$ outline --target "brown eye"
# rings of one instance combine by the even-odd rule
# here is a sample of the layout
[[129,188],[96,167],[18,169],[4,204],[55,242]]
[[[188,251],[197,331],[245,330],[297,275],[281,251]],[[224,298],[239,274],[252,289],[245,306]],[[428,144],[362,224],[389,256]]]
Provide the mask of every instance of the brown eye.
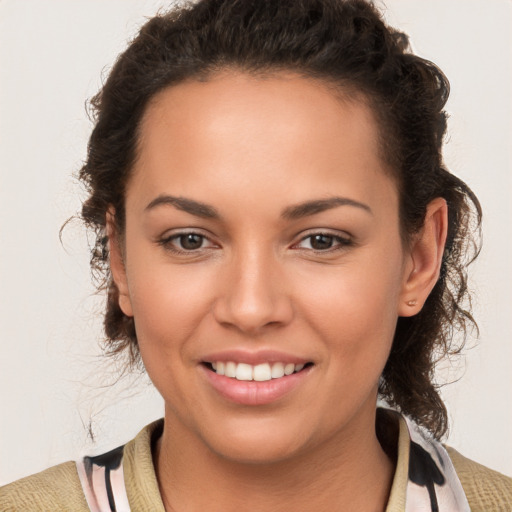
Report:
[[333,236],[318,234],[319,235],[314,235],[310,237],[310,241],[311,247],[315,250],[325,250],[330,248],[333,246],[334,238]]
[[182,249],[187,250],[196,250],[202,247],[204,239],[205,238],[201,235],[193,233],[184,234],[179,236],[178,240],[180,245]]
[[195,257],[214,249],[218,249],[220,247],[211,241],[206,235],[190,231],[192,232],[183,232],[170,235],[158,240],[158,244],[163,247],[166,251],[183,256]]
[[296,247],[300,249],[304,249],[319,252],[330,252],[344,249],[353,244],[352,240],[349,238],[338,236],[333,234],[323,233],[320,232],[309,235],[303,238]]

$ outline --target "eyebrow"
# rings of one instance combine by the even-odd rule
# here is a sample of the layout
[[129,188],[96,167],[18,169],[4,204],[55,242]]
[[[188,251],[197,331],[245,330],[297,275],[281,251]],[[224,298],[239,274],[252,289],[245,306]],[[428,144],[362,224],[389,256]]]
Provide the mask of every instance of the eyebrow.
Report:
[[183,197],[178,197],[167,195],[160,195],[154,199],[146,206],[145,211],[147,211],[161,205],[171,205],[178,209],[199,217],[211,219],[220,219],[220,216],[217,210],[213,207],[204,203]]
[[[371,208],[367,205],[358,201],[348,198],[338,196],[325,199],[312,200],[287,207],[282,212],[281,217],[288,220],[295,220],[312,215],[341,206],[350,206],[358,208],[373,214]],[[145,211],[147,211],[162,205],[169,205],[198,217],[212,219],[220,219],[221,217],[216,208],[208,204],[187,198],[167,195],[160,195],[154,199],[146,206]]]
[[373,215],[371,208],[367,205],[358,201],[349,198],[336,196],[331,198],[307,201],[302,203],[285,208],[282,214],[282,217],[288,220],[295,220],[322,212],[340,206],[350,206],[359,208]]

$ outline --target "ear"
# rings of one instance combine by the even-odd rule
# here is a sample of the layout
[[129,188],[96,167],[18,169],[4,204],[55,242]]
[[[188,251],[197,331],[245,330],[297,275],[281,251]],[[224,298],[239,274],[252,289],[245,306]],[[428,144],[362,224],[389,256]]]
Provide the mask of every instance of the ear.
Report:
[[122,248],[115,221],[115,211],[112,207],[107,211],[106,218],[106,229],[108,240],[108,245],[110,260],[110,268],[114,282],[118,291],[118,299],[119,307],[126,316],[133,317],[133,312],[130,297]]
[[440,271],[447,234],[448,220],[448,207],[446,201],[442,198],[436,198],[428,204],[423,228],[415,237],[409,251],[402,293],[397,315],[405,317],[413,316],[420,311],[439,278]]

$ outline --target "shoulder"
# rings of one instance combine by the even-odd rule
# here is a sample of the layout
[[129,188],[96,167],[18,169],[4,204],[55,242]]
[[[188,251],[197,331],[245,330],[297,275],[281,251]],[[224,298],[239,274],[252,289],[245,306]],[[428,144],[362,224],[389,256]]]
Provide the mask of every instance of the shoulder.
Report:
[[447,450],[455,468],[471,508],[472,512],[489,512],[487,511],[503,512],[512,510],[512,478],[495,471],[465,457],[451,447],[445,447]]
[[[164,512],[152,459],[152,446],[161,434],[163,427],[163,420],[158,420],[147,426],[132,440],[125,445],[98,456],[84,457],[78,465],[74,462],[67,462],[28,477],[16,481],[0,488],[0,512],[28,511],[33,512],[59,511],[90,512],[80,479],[79,473],[95,486],[99,486],[101,498],[110,499],[110,494],[104,492],[107,479],[97,477],[108,470],[108,484],[113,492],[113,499],[127,499],[132,510],[147,510]],[[94,487],[91,491],[94,501],[97,497]],[[88,478],[93,471],[97,478]],[[116,471],[121,466],[122,471]],[[116,475],[122,475],[119,480]]]
[[133,440],[126,444],[124,451],[124,479],[126,483],[126,491],[129,502],[133,510],[150,510],[153,512],[164,512],[165,510],[160,493],[152,456],[152,448],[162,433],[163,427],[163,420],[157,420],[144,428]]
[[0,511],[5,512],[28,510],[36,512],[53,511],[57,510],[68,511],[84,512],[89,510],[83,494],[75,463],[71,462],[66,462],[36,474],[21,479],[0,488]]

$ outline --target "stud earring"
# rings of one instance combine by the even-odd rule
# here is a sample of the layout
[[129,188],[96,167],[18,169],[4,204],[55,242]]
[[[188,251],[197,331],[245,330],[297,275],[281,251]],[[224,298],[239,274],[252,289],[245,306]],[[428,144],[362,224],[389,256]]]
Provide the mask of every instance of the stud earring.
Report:
[[417,304],[417,300],[410,300],[406,302],[407,305],[411,307],[416,306]]

